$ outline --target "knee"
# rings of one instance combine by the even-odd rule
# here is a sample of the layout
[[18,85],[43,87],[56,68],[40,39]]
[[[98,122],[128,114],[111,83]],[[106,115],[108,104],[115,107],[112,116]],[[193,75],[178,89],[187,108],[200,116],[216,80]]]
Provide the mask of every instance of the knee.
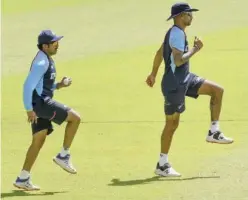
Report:
[[81,117],[78,113],[74,113],[73,118],[72,122],[73,121],[75,123],[80,124],[81,122]]
[[169,129],[169,131],[174,133],[178,127],[179,125],[179,120],[171,120],[166,122],[166,127],[168,131]]
[[172,126],[173,130],[174,131],[178,128],[179,124],[179,120],[174,120],[173,123],[173,128]]
[[80,114],[73,110],[70,110],[68,113],[68,120],[66,121],[71,122],[73,122],[78,124],[81,123],[81,118]]
[[216,86],[218,87],[215,87],[213,91],[213,95],[211,96],[218,97],[222,97],[224,93],[224,88],[220,86]]
[[218,92],[221,96],[224,94],[224,88],[223,87],[219,87]]
[[41,149],[43,147],[45,140],[45,138],[40,138],[38,139],[33,139],[31,146],[35,147],[33,148]]

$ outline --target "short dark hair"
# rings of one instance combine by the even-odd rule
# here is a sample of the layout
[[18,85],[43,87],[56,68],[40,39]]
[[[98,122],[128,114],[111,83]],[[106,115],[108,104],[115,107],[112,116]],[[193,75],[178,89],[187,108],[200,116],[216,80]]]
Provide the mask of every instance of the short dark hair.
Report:
[[39,50],[43,50],[43,48],[42,48],[44,44],[46,45],[53,44],[51,43],[46,43],[48,44],[44,43],[42,44],[38,44],[37,46]]
[[38,44],[37,46],[39,50],[42,50],[42,45],[44,44]]

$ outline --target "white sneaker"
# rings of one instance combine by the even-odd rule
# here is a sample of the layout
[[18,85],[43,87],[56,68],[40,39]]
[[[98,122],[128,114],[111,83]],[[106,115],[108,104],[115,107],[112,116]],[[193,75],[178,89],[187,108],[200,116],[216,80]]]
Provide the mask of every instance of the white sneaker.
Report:
[[18,176],[16,180],[16,181],[12,184],[16,187],[20,189],[31,191],[35,191],[40,190],[40,187],[33,185],[30,179],[30,177],[26,179],[20,179]]
[[209,132],[207,136],[206,141],[212,143],[226,144],[230,144],[233,143],[234,140],[231,138],[225,137],[223,133],[221,131],[217,131],[213,133],[209,130]]
[[181,174],[177,172],[173,169],[169,163],[167,163],[162,166],[159,165],[159,163],[157,163],[156,170],[155,169],[155,174],[160,176],[167,177],[180,177],[181,175]]
[[53,161],[63,169],[69,173],[74,174],[78,173],[77,172],[76,169],[75,169],[70,161],[70,154],[68,154],[64,157],[61,157],[59,153],[57,156],[53,158]]

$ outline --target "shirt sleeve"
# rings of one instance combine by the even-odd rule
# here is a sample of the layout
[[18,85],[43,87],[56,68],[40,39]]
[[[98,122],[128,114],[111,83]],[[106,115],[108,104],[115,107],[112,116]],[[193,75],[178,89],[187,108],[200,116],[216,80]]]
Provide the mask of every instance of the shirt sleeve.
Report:
[[178,28],[173,28],[171,31],[170,35],[169,42],[171,48],[175,48],[179,50],[180,51],[184,52],[185,44],[185,36],[183,31]]
[[24,106],[27,111],[32,110],[33,110],[32,102],[32,98],[33,92],[40,80],[44,75],[48,68],[48,64],[44,60],[41,61],[33,64],[29,73],[24,83],[23,90],[23,100]]

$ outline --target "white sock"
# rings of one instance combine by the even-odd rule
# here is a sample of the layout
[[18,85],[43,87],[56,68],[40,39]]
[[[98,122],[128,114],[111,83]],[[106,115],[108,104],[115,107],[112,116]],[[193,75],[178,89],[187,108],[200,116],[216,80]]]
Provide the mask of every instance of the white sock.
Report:
[[211,124],[210,131],[213,133],[217,131],[219,131],[219,121],[212,121]]
[[63,147],[60,153],[60,156],[63,157],[65,157],[68,153],[69,155],[69,149],[65,149]]
[[162,166],[167,163],[168,163],[168,154],[160,153],[160,156],[159,165]]
[[21,179],[26,179],[30,177],[30,173],[28,171],[24,170],[22,170],[19,177]]

